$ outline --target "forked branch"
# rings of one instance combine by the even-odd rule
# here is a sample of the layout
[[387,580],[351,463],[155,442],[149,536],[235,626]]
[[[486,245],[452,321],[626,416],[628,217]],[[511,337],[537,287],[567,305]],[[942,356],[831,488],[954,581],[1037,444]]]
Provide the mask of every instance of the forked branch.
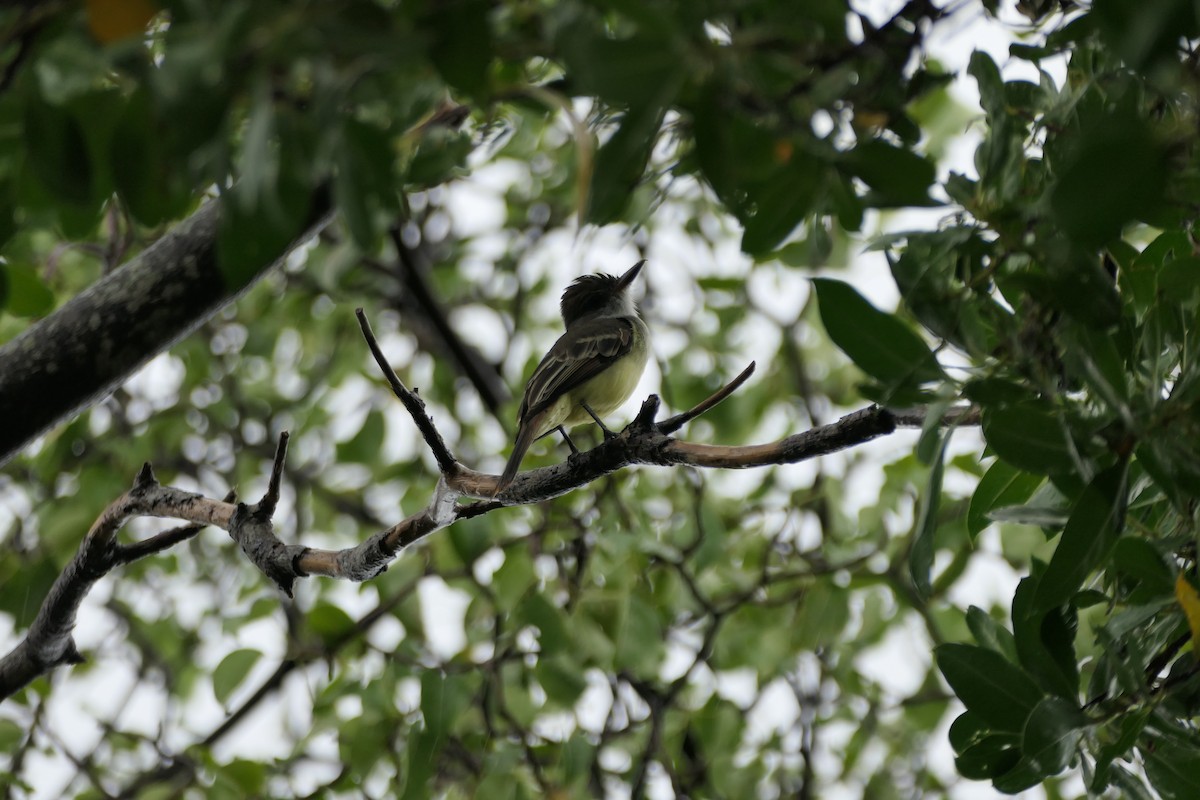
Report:
[[[290,597],[296,579],[314,575],[362,582],[380,575],[403,549],[459,520],[480,516],[504,507],[536,503],[568,493],[618,469],[639,464],[717,468],[739,468],[794,463],[859,445],[903,427],[920,427],[926,419],[921,409],[895,412],[873,405],[832,422],[767,444],[731,446],[686,442],[671,435],[740,389],[753,373],[754,364],[693,408],[658,422],[660,402],[656,394],[648,397],[632,422],[617,436],[560,464],[519,473],[513,482],[493,498],[499,476],[470,469],[455,459],[418,394],[406,387],[388,363],[361,308],[356,312],[365,341],[393,392],[405,407],[436,459],[441,475],[432,497],[423,509],[351,548],[328,550],[281,542],[271,521],[278,504],[289,435],[281,434],[266,494],[253,506],[236,502],[232,494],[220,501],[159,484],[148,463],[137,476],[133,488],[114,501],[97,519],[74,557],[53,584],[24,640],[0,660],[0,700],[57,666],[82,661],[71,634],[81,602],[94,583],[117,566],[157,553],[195,535],[204,525],[226,529],[252,563]],[[190,524],[123,546],[115,538],[127,520],[136,516],[177,518]],[[977,424],[979,415],[967,406],[946,412],[942,423]]]

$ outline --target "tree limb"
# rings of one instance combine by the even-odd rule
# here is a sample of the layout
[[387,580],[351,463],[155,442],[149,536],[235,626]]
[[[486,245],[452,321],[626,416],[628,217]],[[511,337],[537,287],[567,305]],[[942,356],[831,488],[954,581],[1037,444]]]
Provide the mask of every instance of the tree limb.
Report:
[[[295,579],[316,575],[361,582],[381,574],[403,549],[459,520],[479,516],[507,506],[532,504],[558,497],[624,467],[639,464],[717,468],[739,468],[794,463],[852,447],[895,431],[897,427],[920,427],[926,418],[920,409],[895,412],[873,405],[847,415],[837,421],[767,444],[734,446],[686,442],[667,435],[728,397],[749,378],[754,365],[692,409],[656,424],[660,401],[655,394],[646,399],[634,420],[618,435],[559,464],[520,473],[506,489],[493,498],[498,476],[469,469],[454,458],[422,401],[398,378],[380,349],[362,309],[357,312],[364,338],[394,393],[405,406],[437,460],[441,476],[427,507],[353,547],[335,551],[285,544],[278,539],[272,523],[284,467],[288,433],[280,437],[268,488],[262,500],[253,505],[216,500],[158,484],[149,465],[144,466],[131,490],[117,499],[101,514],[70,563],[54,583],[25,639],[0,662],[0,700],[10,695],[37,676],[57,666],[82,660],[70,635],[79,606],[94,582],[117,566],[160,551],[210,525],[227,530],[253,564],[290,596]],[[175,517],[193,524],[129,546],[114,541],[118,531],[131,516]],[[979,418],[972,408],[958,407],[944,414],[942,424],[973,424]],[[460,503],[461,498],[477,498],[472,502]]]
[[106,275],[57,310],[0,347],[0,420],[0,464],[4,463],[37,436],[92,404],[156,355],[170,347],[240,295],[283,259],[294,245],[316,234],[329,220],[330,199],[327,191],[315,192],[307,229],[274,261],[265,263],[240,286],[228,285],[217,264],[217,243],[221,202],[211,200],[128,263]]

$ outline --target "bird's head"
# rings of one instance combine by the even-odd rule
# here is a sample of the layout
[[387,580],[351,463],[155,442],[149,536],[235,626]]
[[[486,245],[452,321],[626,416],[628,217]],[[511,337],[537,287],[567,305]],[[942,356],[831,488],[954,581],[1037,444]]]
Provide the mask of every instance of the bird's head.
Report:
[[636,314],[636,308],[628,290],[644,264],[643,259],[620,276],[603,273],[581,276],[569,285],[562,295],[560,306],[563,320],[566,325],[585,317],[598,315],[631,316]]

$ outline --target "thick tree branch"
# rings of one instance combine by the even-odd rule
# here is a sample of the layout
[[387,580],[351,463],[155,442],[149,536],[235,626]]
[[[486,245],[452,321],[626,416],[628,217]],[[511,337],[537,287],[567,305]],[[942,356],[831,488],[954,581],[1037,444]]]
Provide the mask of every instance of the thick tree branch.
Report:
[[[62,422],[107,393],[158,353],[163,352],[237,297],[283,259],[290,247],[272,262],[264,263],[239,286],[228,286],[217,264],[217,237],[220,218],[220,201],[210,201],[131,261],[108,274],[51,314],[0,348],[0,420],[0,465],[52,425]],[[329,220],[330,199],[326,191],[317,191],[312,198],[309,224],[296,243],[315,235]]]
[[[739,468],[794,463],[849,448],[891,433],[898,427],[920,427],[926,419],[920,408],[895,412],[873,405],[832,422],[772,443],[737,446],[685,442],[668,435],[730,395],[750,376],[753,366],[693,408],[659,423],[655,422],[660,405],[657,395],[649,396],[633,421],[617,436],[562,463],[518,474],[513,483],[493,499],[498,476],[469,469],[454,458],[421,400],[390,368],[361,309],[357,313],[365,340],[395,394],[405,406],[437,460],[442,475],[427,507],[351,548],[336,551],[283,544],[276,535],[271,518],[278,502],[289,435],[281,436],[266,494],[257,504],[234,503],[232,496],[221,502],[159,484],[146,464],[131,490],[110,505],[92,527],[76,555],[56,581],[23,642],[0,661],[0,699],[12,694],[38,675],[57,666],[81,660],[71,635],[79,605],[94,582],[118,565],[156,553],[195,534],[203,525],[225,528],[253,564],[290,596],[295,579],[315,575],[366,582],[383,572],[403,549],[458,520],[480,516],[507,506],[537,503],[560,496],[624,467],[640,464],[718,468]],[[116,532],[133,516],[172,517],[193,524],[131,545],[116,544]],[[942,424],[975,424],[979,417],[973,409],[960,406],[943,415]]]

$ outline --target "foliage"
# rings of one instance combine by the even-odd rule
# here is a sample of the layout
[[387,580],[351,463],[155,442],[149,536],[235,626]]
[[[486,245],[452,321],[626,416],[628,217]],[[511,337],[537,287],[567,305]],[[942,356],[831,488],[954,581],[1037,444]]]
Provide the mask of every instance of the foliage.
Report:
[[[100,585],[78,634],[91,662],[34,684],[0,712],[0,782],[46,784],[45,765],[71,752],[75,774],[61,794],[156,796],[177,784],[190,796],[642,796],[650,785],[681,796],[823,795],[839,784],[875,798],[953,792],[959,777],[927,754],[948,737],[958,775],[1013,793],[1027,788],[1169,798],[1198,796],[1196,498],[1200,496],[1196,150],[1195,10],[1181,0],[1134,7],[1116,0],[1052,15],[1046,4],[1021,4],[1032,25],[1012,53],[1038,80],[1013,79],[983,52],[969,62],[983,109],[973,174],[939,174],[936,131],[960,117],[941,67],[923,55],[928,31],[981,8],[967,2],[948,16],[919,0],[877,25],[840,0],[665,2],[178,2],[114,11],[107,2],[0,11],[8,38],[0,97],[0,338],[8,340],[151,241],[213,192],[222,198],[221,268],[233,288],[303,228],[316,192],[332,189],[338,222],[295,258],[113,395],[28,450],[0,481],[0,612],[18,637],[92,520],[149,459],[164,481],[216,496],[261,486],[279,430],[293,431],[287,502],[295,541],[346,547],[424,504],[438,471],[374,374],[348,309],[367,305],[399,374],[418,387],[459,458],[481,468],[502,465],[509,417],[448,342],[447,326],[492,371],[517,386],[557,330],[552,303],[566,281],[601,261],[573,258],[572,236],[622,259],[636,246],[650,254],[646,303],[667,404],[686,409],[754,357],[765,373],[685,434],[747,444],[795,432],[867,401],[927,408],[931,421],[910,453],[853,452],[808,465],[713,477],[680,470],[625,472],[555,502],[462,522],[401,557],[389,572],[362,587],[309,579],[289,605],[219,536],[128,566]],[[801,277],[842,263],[884,211],[939,206],[942,223],[877,239],[903,303],[895,314],[876,308],[846,282],[823,276],[810,293]],[[995,552],[1021,577],[1012,596],[962,603],[975,565]],[[933,423],[957,400],[980,408],[986,450]],[[531,454],[530,465],[564,457],[552,446]]]

